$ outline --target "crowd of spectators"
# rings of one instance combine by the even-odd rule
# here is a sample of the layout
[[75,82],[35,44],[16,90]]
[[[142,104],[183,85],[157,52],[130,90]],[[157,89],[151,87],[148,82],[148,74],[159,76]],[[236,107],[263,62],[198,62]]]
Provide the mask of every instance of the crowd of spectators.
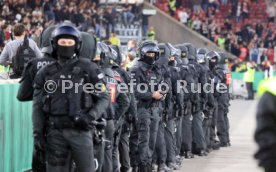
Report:
[[276,45],[276,2],[265,3],[265,0],[234,0],[230,1],[226,0],[195,0],[191,1],[187,0],[180,1],[172,0],[162,1],[162,6],[158,1],[156,5],[162,8],[165,11],[177,19],[181,22],[214,42],[220,47],[230,52],[241,59],[241,61],[246,61],[251,60],[260,65],[267,60],[274,62],[274,48]]
[[115,24],[120,23],[127,25],[133,24],[135,22],[141,17],[141,7],[137,4],[124,4],[120,5],[116,4],[110,5],[106,4],[102,5],[96,0],[72,0],[68,1],[64,0],[9,0],[5,1],[0,1],[0,8],[2,9],[0,12],[0,48],[4,46],[6,42],[13,38],[11,34],[14,24],[19,23],[23,23],[29,32],[29,36],[32,37],[39,45],[39,37],[44,28],[52,24],[62,23],[64,21],[70,21],[77,26],[79,30],[88,32],[95,35],[101,39],[108,39],[111,34],[115,32]]

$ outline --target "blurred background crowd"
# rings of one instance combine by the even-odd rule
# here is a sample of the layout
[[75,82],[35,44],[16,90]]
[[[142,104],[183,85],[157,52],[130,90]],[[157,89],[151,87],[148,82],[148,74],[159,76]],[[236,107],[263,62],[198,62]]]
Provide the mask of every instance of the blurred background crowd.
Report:
[[174,17],[182,23],[214,42],[221,48],[224,49],[238,57],[238,59],[234,60],[231,65],[232,71],[242,71],[247,61],[249,61],[253,64],[258,67],[259,70],[263,70],[271,66],[274,62],[274,49],[276,46],[276,2],[272,1],[268,3],[264,0],[159,0],[154,4],[159,8]]
[[[269,68],[274,64],[276,41],[276,2],[272,2],[268,3],[264,0],[154,0],[153,3],[159,8],[174,17],[182,23],[215,43],[220,47],[239,57],[231,62],[230,67],[233,71],[239,72],[244,70],[247,61],[249,61],[260,70],[264,70]],[[138,3],[130,4],[126,3],[109,5],[105,4],[100,5],[99,0],[32,0],[0,0],[0,17],[0,52],[6,43],[12,39],[12,29],[15,23],[23,23],[28,30],[30,37],[39,45],[40,35],[44,28],[52,24],[56,24],[65,21],[69,21],[75,24],[81,30],[93,34],[100,40],[109,40],[110,44],[121,45],[121,40],[117,35],[128,28],[130,32],[126,31],[127,36],[131,35],[135,26],[142,27],[142,35],[144,38],[147,36],[154,40],[155,36],[154,28],[149,25],[147,16],[142,14],[143,5]],[[114,28],[119,24],[121,29],[119,31]]]
[[79,30],[91,33],[98,37],[100,39],[107,39],[115,35],[115,24],[117,23],[121,23],[126,26],[134,24],[137,22],[141,22],[141,6],[137,4],[126,4],[120,5],[116,4],[110,5],[101,5],[100,7],[99,1],[95,0],[43,0],[7,0],[5,1],[0,1],[0,8],[2,9],[0,13],[0,47],[3,47],[5,43],[11,39],[12,26],[17,23],[23,23],[29,31],[29,35],[39,44],[39,37],[44,28],[54,23],[55,24],[61,23],[64,21],[69,21],[75,24]]

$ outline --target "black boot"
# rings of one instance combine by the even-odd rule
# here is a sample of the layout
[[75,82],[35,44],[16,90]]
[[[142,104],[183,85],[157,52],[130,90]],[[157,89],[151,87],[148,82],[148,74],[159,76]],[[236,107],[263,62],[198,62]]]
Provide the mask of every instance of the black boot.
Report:
[[149,171],[149,169],[147,165],[139,165],[138,172],[147,172],[151,172],[151,170]]
[[138,172],[138,166],[133,166],[132,168],[132,172]]
[[190,152],[192,151],[185,151],[185,159],[189,159],[194,158],[194,155]]

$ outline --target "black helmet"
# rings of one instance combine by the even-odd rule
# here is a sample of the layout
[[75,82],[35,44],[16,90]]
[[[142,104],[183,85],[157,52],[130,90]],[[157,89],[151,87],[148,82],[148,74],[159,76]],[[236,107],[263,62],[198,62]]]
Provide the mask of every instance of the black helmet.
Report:
[[176,47],[176,48],[180,50],[180,56],[182,63],[187,64],[188,62],[188,50],[186,46],[179,44],[174,46]]
[[159,49],[156,43],[152,41],[144,41],[139,44],[138,52],[138,56],[139,60],[143,60],[145,56],[146,53],[154,53],[156,54],[155,59],[156,60],[158,60],[159,56]]
[[197,51],[194,45],[190,43],[183,43],[185,44],[181,44],[184,45],[187,49],[188,55],[188,59],[191,60],[198,60],[196,59]]
[[208,49],[204,48],[199,48],[197,51],[197,62],[200,64],[206,64],[208,60],[205,55],[208,53]]
[[56,50],[57,46],[57,42],[59,38],[73,38],[75,41],[76,42],[75,47],[76,47],[75,51],[78,53],[79,53],[82,41],[81,42],[81,37],[80,33],[74,26],[70,25],[65,25],[65,24],[56,28],[52,33],[52,38],[51,42],[52,44],[53,50]]
[[170,56],[179,57],[181,56],[181,51],[173,46],[173,45],[169,43],[165,44],[169,47],[170,51]]
[[91,60],[94,59],[96,52],[97,46],[96,48],[97,44],[96,38],[92,35],[85,32],[81,32],[82,45],[81,46],[79,54],[80,57],[87,58]]
[[169,47],[164,43],[160,43],[159,45],[158,43],[159,52],[160,50],[159,59],[155,62],[160,65],[168,64],[169,61],[170,51]]
[[44,53],[51,54],[53,50],[52,47],[51,42],[51,38],[52,32],[58,27],[55,25],[47,27],[44,31],[43,29],[43,33],[42,31],[40,39],[40,44],[41,52]]
[[219,63],[221,59],[220,55],[216,52],[214,51],[210,51],[210,52],[206,54],[206,58],[209,59],[209,63],[211,70],[215,65],[219,64]]
[[201,48],[197,49],[197,55],[201,54],[204,55],[208,53],[210,51],[206,48]]
[[[120,47],[116,45],[111,45],[111,47],[117,54],[117,55],[114,60],[115,63],[120,66],[122,62],[122,56]],[[115,55],[113,51],[112,51],[114,55]]]
[[99,42],[97,44],[97,48],[95,58],[92,60],[97,61],[98,61],[100,66],[105,67],[110,66],[110,60],[112,55],[111,54],[111,48],[106,45],[105,43]]
[[223,52],[218,52],[218,55],[219,53],[221,60],[220,58],[219,64],[224,64],[228,63],[228,59],[227,55]]

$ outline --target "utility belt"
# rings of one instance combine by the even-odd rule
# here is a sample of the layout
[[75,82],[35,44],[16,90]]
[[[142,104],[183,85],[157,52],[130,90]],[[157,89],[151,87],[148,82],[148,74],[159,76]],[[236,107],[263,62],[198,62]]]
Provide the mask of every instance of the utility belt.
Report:
[[47,127],[57,129],[68,129],[72,128],[70,129],[76,128],[75,124],[72,118],[71,118],[67,116],[54,116],[50,114],[49,113],[49,118],[47,122]]
[[140,108],[149,108],[156,107],[160,107],[160,101],[156,101],[155,100],[151,101],[142,101],[138,103],[137,107]]

